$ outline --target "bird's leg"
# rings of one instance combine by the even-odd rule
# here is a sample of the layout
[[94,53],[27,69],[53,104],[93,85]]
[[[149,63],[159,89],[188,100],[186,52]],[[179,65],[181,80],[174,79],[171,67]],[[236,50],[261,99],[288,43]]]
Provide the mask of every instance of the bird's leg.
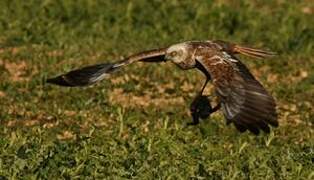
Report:
[[195,125],[199,124],[199,118],[202,117],[200,113],[200,108],[199,108],[203,100],[203,103],[211,108],[210,103],[208,99],[202,95],[205,88],[209,80],[209,78],[206,78],[206,80],[201,90],[197,95],[193,101],[190,107],[190,111],[192,116],[192,120],[194,120],[190,123],[187,124],[190,125]]
[[198,96],[202,96],[203,92],[204,91],[209,80],[209,78],[206,78],[206,80]]
[[221,103],[219,103],[213,108],[212,109],[210,112],[210,114],[214,113],[215,112],[221,108]]
[[192,116],[192,122],[188,123],[188,125],[195,125],[199,124],[199,117],[200,119],[198,110],[197,105],[197,103],[200,96],[196,96],[196,97],[193,101],[190,107],[190,111]]

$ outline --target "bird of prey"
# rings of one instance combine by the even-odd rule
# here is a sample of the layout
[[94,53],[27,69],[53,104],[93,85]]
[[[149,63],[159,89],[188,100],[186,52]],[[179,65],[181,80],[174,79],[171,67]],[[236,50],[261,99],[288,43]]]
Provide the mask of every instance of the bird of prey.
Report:
[[[248,69],[235,55],[240,54],[255,58],[262,58],[274,56],[275,53],[255,48],[240,45],[220,40],[208,41],[191,41],[175,44],[164,48],[149,50],[132,55],[120,61],[113,63],[105,63],[84,67],[47,80],[48,83],[56,84],[62,86],[84,86],[93,84],[105,78],[109,75],[123,67],[136,62],[172,62],[180,68],[186,70],[196,68],[205,74],[206,80],[201,90],[193,102],[190,108],[193,119],[192,124],[199,124],[199,118],[204,118],[221,108],[227,124],[233,123],[239,132],[244,132],[247,130],[257,135],[261,130],[267,133],[271,132],[269,125],[277,127],[278,125],[275,100],[255,78]],[[218,105],[212,109],[208,98],[202,94],[209,80],[211,80],[214,87],[215,94],[218,98]]]

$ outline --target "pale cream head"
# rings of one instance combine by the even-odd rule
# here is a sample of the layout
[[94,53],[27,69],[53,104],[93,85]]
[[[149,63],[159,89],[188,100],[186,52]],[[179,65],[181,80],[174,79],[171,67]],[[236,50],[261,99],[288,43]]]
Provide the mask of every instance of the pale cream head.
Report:
[[189,54],[188,49],[188,44],[184,43],[178,43],[180,44],[176,44],[169,47],[166,52],[166,59],[174,62],[175,63],[180,63],[184,61],[185,61]]

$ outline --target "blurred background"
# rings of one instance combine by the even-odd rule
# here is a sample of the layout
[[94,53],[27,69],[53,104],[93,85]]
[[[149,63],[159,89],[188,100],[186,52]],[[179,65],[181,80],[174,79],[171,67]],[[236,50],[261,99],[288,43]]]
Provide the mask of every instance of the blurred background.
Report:
[[[108,1],[92,0],[31,0],[27,1],[11,0],[2,0],[0,14],[0,179],[23,178],[29,179],[74,178],[131,178],[148,179],[152,178],[185,179],[287,179],[291,178],[310,179],[314,178],[313,168],[314,156],[314,108],[314,2],[310,0],[297,1],[271,0],[242,1],[214,0],[187,1],[171,0],[167,1],[157,0],[150,1],[140,0],[129,1],[123,0]],[[196,71],[183,71],[168,63],[154,64],[135,64],[116,74],[109,79],[90,88],[62,88],[44,84],[45,79],[82,66],[104,62],[112,62],[134,53],[153,48],[164,47],[174,43],[190,40],[208,40],[219,39],[271,50],[277,52],[278,56],[270,59],[256,60],[240,57],[253,73],[277,100],[280,126],[269,135],[254,136],[248,133],[239,134],[233,126],[226,126],[222,113],[216,113],[196,127],[187,127],[186,123],[192,121],[187,108],[204,81],[202,74]],[[213,87],[209,85],[206,91],[210,94]]]

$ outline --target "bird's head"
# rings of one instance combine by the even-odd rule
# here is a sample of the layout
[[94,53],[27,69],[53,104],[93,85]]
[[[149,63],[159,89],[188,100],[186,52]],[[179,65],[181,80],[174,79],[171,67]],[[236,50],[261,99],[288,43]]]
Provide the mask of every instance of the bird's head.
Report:
[[185,60],[189,55],[188,48],[188,44],[184,43],[179,43],[181,44],[176,44],[169,47],[166,52],[165,56],[166,60],[173,61],[175,63],[179,63]]
[[168,61],[170,61],[177,65],[181,68],[184,69],[188,69],[194,67],[195,63],[194,59],[192,58],[193,56],[193,52],[195,52],[191,49],[192,47],[187,43],[181,43],[170,46],[167,50],[165,55],[165,59]]

